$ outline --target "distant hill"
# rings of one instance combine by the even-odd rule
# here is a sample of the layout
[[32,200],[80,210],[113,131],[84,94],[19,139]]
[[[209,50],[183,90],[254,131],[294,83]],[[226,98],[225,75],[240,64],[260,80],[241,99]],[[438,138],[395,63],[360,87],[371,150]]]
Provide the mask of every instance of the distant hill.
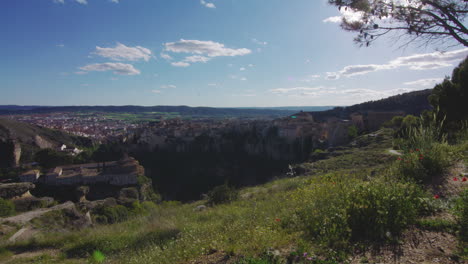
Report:
[[319,112],[312,112],[313,115],[316,120],[322,120],[331,117],[336,117],[344,119],[349,118],[349,115],[353,113],[358,112],[365,115],[370,112],[403,112],[406,114],[418,115],[424,111],[432,108],[428,101],[428,97],[431,93],[433,89],[426,89],[402,94],[389,97],[381,100],[371,101],[346,107],[336,107],[330,110]]
[[0,106],[0,115],[17,114],[45,113],[62,112],[107,112],[124,113],[161,112],[176,112],[184,116],[219,116],[242,117],[252,117],[265,116],[276,117],[290,115],[298,110],[276,109],[272,108],[262,109],[225,108],[203,107],[175,106],[138,106],[128,105],[126,106],[55,106],[45,107],[41,106],[37,107],[17,106]]

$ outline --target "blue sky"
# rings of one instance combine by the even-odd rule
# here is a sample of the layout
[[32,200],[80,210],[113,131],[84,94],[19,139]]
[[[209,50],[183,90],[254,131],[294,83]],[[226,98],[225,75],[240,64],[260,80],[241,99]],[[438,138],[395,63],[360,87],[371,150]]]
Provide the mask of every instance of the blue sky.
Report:
[[0,104],[41,105],[178,105],[223,107],[348,105],[413,90],[429,88],[452,72],[453,67],[468,55],[468,49],[458,46],[447,48],[441,54],[432,46],[422,48],[415,45],[403,48],[391,38],[383,39],[368,48],[359,48],[353,42],[354,34],[341,30],[338,21],[339,11],[322,0],[89,0],[2,0],[0,4]]

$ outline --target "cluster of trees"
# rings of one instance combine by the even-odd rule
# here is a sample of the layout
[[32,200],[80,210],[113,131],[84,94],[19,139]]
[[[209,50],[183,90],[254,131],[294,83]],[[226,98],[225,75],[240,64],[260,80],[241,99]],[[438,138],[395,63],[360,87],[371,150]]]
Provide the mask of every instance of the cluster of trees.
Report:
[[429,98],[431,105],[438,110],[439,120],[445,119],[447,127],[451,127],[456,126],[457,121],[468,120],[468,56],[464,61],[459,64],[459,66],[454,69],[450,80],[448,77],[441,83],[435,86]]

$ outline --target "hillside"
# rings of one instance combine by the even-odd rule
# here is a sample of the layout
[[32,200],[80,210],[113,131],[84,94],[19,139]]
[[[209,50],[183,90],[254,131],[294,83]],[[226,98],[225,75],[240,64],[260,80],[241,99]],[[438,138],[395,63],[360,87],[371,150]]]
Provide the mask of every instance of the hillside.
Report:
[[[450,169],[431,177],[437,180],[437,185],[419,185],[399,179],[400,157],[404,159],[411,158],[412,153],[406,153],[399,156],[389,151],[392,146],[392,131],[387,129],[359,137],[350,145],[334,150],[332,155],[322,160],[303,163],[304,173],[297,177],[285,177],[263,185],[241,189],[236,197],[228,201],[213,200],[212,196],[192,203],[164,202],[152,209],[152,213],[110,225],[100,225],[75,231],[61,227],[60,231],[49,232],[56,224],[43,218],[33,223],[33,230],[39,232],[35,239],[16,242],[5,242],[2,257],[8,263],[58,262],[63,263],[133,263],[230,264],[329,263],[464,263],[457,234],[462,220],[453,214],[449,203],[458,203],[462,191],[467,188],[468,182],[457,176],[465,170],[468,160],[450,159]],[[466,143],[450,147],[450,151],[467,151]],[[65,216],[57,213],[49,216],[62,222]],[[428,159],[432,159],[430,152],[424,152]]]
[[[14,149],[20,147],[20,155],[22,161],[31,161],[33,153],[39,149],[48,148],[54,148],[59,147],[62,143],[71,146],[88,146],[93,143],[88,139],[71,135],[61,131],[45,128],[24,123],[2,118],[0,118],[0,145],[2,145],[0,152],[3,161],[10,160],[12,159]],[[5,166],[4,162],[2,162],[1,166]]]
[[346,107],[337,107],[331,110],[316,112],[312,112],[313,116],[318,120],[322,120],[331,117],[337,117],[345,119],[348,119],[350,114],[357,112],[365,115],[370,112],[401,112],[418,116],[423,111],[433,109],[429,103],[428,98],[432,91],[432,89],[425,89],[427,90],[416,91],[397,95],[379,100],[367,102]]

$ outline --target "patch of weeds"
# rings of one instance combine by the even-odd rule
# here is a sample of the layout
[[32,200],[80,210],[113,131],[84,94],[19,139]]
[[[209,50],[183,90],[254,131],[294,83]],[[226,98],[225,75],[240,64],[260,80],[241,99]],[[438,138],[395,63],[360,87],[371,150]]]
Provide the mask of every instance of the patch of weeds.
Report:
[[416,221],[416,226],[422,229],[430,231],[443,232],[451,233],[454,234],[458,228],[457,224],[454,222],[448,220],[442,219],[420,219]]

